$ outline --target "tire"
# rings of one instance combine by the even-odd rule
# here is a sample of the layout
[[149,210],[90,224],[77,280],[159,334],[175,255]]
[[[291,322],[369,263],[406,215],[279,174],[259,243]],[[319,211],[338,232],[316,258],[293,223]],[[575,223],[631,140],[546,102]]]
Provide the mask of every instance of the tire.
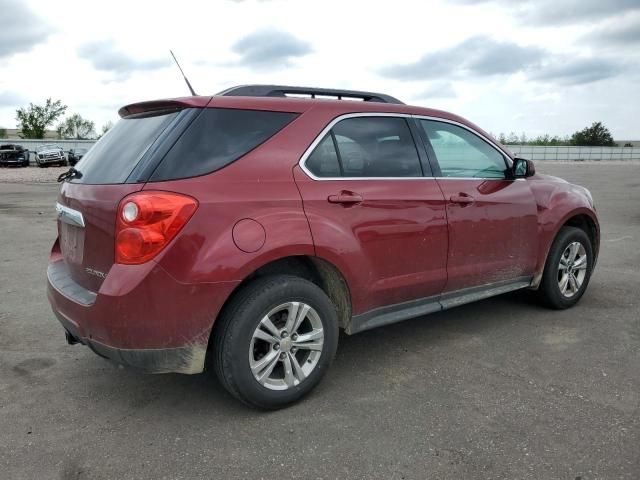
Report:
[[[562,228],[554,240],[547,257],[541,283],[537,292],[538,299],[549,308],[558,309],[565,309],[573,306],[580,300],[588,285],[593,267],[593,249],[589,237],[582,229],[567,226]],[[569,246],[578,244],[581,246],[576,249],[577,255],[571,260],[572,251]],[[569,272],[573,273],[576,283],[571,282]],[[583,256],[586,260],[586,265],[581,264]],[[562,285],[566,285],[566,291],[563,294]],[[562,267],[560,260],[564,257]],[[563,279],[567,278],[566,284]]]
[[[307,394],[319,383],[335,356],[338,340],[338,320],[335,308],[323,290],[311,282],[295,276],[278,275],[259,278],[251,282],[234,296],[214,325],[210,356],[213,368],[223,386],[235,397],[251,407],[268,410],[281,408],[298,400]],[[291,335],[282,332],[287,328],[286,317],[293,311],[304,312],[305,316]],[[282,337],[276,338],[264,325],[264,318],[269,318],[271,324]],[[320,328],[323,336],[322,343],[319,338],[305,343],[300,339],[305,335],[319,336]],[[265,364],[274,366],[260,370],[260,362],[272,359]],[[269,337],[269,342],[255,336],[259,330],[263,336]],[[256,377],[268,371],[261,381]],[[287,376],[287,364],[291,373]]]

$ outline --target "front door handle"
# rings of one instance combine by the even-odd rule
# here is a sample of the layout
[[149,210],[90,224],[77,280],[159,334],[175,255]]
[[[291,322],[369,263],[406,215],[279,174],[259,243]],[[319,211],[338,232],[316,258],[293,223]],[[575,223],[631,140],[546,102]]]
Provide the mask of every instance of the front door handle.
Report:
[[327,199],[329,203],[344,204],[357,204],[363,202],[363,197],[356,193],[349,191],[342,191],[338,194],[334,195],[330,195]]
[[453,194],[450,198],[450,202],[459,204],[462,206],[473,204],[475,200],[472,196],[462,192],[461,193],[454,195]]

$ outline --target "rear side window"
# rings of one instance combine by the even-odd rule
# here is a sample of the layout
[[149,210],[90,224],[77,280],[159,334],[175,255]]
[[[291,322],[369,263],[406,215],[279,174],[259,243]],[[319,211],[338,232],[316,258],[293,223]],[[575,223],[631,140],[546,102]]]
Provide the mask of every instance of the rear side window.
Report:
[[197,176],[213,172],[226,166],[243,156],[264,142],[291,122],[298,115],[293,113],[234,109],[209,108],[203,110],[169,151],[151,177],[150,181],[159,181]]
[[[348,118],[337,123],[332,130],[316,148],[306,161],[304,166],[317,177],[367,177],[378,178],[419,177],[423,175],[417,150],[405,118],[376,116]],[[332,147],[337,144],[337,152]],[[328,170],[337,173],[327,174]]]
[[82,173],[82,177],[73,179],[72,183],[99,184],[111,184],[124,183],[149,148],[179,113],[174,111],[170,113],[129,117],[122,119],[100,139],[78,163],[75,168]]

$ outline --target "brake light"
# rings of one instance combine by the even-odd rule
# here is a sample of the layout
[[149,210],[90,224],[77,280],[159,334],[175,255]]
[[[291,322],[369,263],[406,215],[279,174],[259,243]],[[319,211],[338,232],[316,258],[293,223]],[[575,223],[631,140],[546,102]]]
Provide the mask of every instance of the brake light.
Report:
[[153,258],[169,243],[192,216],[198,205],[197,201],[191,197],[175,193],[146,191],[132,194],[124,198],[119,204],[117,217],[115,241],[115,262],[122,264],[141,264]]

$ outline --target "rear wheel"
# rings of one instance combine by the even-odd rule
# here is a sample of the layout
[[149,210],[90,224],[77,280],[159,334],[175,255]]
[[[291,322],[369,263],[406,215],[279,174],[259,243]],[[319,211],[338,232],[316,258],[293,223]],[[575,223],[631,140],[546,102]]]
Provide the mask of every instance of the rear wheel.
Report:
[[214,350],[211,360],[219,380],[231,394],[250,406],[265,409],[276,409],[296,401],[311,391],[320,381],[335,356],[338,339],[338,323],[335,308],[323,290],[309,281],[294,276],[272,276],[255,280],[240,291],[225,309],[215,326],[212,346]]
[[553,243],[548,256],[541,284],[537,292],[540,299],[547,306],[557,309],[564,309],[575,305],[584,293],[587,287],[593,267],[593,249],[588,235],[581,229],[567,226],[561,229]]

